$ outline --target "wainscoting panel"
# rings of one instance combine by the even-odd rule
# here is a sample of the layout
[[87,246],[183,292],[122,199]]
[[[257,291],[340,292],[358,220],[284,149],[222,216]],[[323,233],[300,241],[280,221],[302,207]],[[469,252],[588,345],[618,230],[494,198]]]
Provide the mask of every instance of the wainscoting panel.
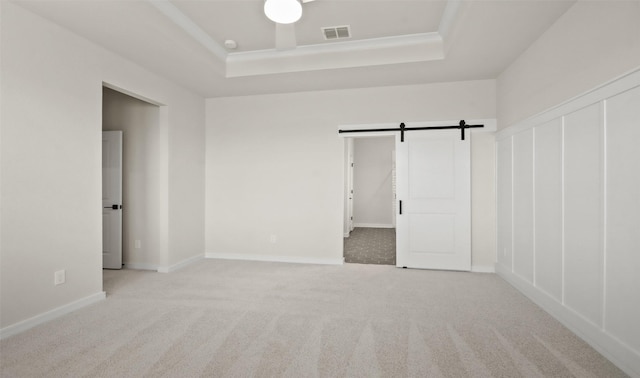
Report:
[[534,207],[533,202],[533,128],[517,134],[513,137],[513,242],[513,271],[527,281],[533,283],[534,272],[533,239],[534,234],[533,225],[534,218],[533,211]]
[[496,142],[497,168],[497,229],[497,259],[499,264],[512,269],[512,194],[513,189],[512,182],[512,138],[508,137]]
[[606,224],[607,236],[605,249],[606,259],[606,285],[605,328],[613,335],[636,350],[640,350],[640,214],[640,161],[638,149],[640,148],[640,86],[611,98],[606,103],[607,154],[606,167],[607,177],[606,200]]
[[535,211],[535,282],[537,286],[558,301],[562,303],[562,249],[563,245],[562,230],[563,209],[562,202],[562,119],[557,119],[541,125],[535,129]]
[[603,86],[499,132],[496,137],[497,171],[497,257],[496,272],[575,332],[631,376],[640,376],[640,241],[640,93],[640,69]]
[[565,237],[564,244],[565,252],[564,256],[565,304],[599,326],[602,325],[603,264],[602,243],[602,201],[603,173],[601,152],[603,145],[601,134],[602,128],[600,104],[595,104],[565,116],[564,163],[564,200],[565,216],[564,229]]

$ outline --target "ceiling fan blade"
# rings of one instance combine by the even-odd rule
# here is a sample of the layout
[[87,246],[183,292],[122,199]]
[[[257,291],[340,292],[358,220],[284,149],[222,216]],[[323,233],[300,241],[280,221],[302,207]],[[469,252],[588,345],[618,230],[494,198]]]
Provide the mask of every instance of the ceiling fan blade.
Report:
[[296,47],[296,43],[295,28],[294,24],[284,24],[276,23],[276,29],[275,46],[277,50],[284,50],[293,49]]
[[316,0],[302,0],[302,3],[306,3],[311,2]]

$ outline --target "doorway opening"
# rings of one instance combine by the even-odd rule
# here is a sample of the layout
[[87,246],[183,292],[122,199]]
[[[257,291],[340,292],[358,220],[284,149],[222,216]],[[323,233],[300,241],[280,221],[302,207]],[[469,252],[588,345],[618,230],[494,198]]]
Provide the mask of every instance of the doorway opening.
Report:
[[396,221],[395,180],[395,136],[363,136],[345,139],[345,180],[346,184],[345,193],[345,222],[343,252],[345,263],[396,265],[396,240],[395,227]]
[[[103,141],[105,134],[119,132],[122,136],[121,201],[118,205],[118,209],[104,209],[103,213],[112,211],[121,213],[121,225],[111,223],[109,228],[103,225],[103,258],[104,256],[108,239],[113,243],[118,243],[117,239],[111,234],[120,232],[121,261],[120,266],[107,266],[103,259],[103,268],[117,269],[122,268],[152,270],[157,270],[160,260],[158,245],[161,239],[158,224],[160,217],[158,202],[161,198],[161,154],[160,107],[156,104],[137,98],[105,85],[102,89],[102,121]],[[114,278],[114,273],[103,273],[103,283]],[[103,160],[103,199],[104,197],[105,164]],[[103,149],[103,159],[105,154]]]

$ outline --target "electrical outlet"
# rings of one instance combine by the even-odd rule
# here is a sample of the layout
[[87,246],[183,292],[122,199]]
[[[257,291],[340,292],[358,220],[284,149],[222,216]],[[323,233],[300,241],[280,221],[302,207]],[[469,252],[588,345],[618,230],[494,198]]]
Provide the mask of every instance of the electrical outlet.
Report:
[[134,248],[136,249],[140,249],[141,247],[141,240],[135,240],[134,243]]
[[54,273],[54,285],[58,286],[56,285],[64,284],[66,280],[66,275],[65,270],[59,270]]
[[276,243],[277,241],[277,236],[275,235],[271,235],[270,238],[270,242],[272,243]]

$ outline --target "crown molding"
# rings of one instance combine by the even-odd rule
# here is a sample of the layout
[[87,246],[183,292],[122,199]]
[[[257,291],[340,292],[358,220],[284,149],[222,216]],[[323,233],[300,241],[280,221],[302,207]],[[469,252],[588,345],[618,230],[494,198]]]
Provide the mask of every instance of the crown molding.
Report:
[[439,34],[434,32],[390,37],[312,45],[304,45],[291,50],[282,51],[274,50],[265,50],[228,54],[226,61],[226,77],[234,77],[341,68],[368,66],[426,61],[444,59],[443,42]]

